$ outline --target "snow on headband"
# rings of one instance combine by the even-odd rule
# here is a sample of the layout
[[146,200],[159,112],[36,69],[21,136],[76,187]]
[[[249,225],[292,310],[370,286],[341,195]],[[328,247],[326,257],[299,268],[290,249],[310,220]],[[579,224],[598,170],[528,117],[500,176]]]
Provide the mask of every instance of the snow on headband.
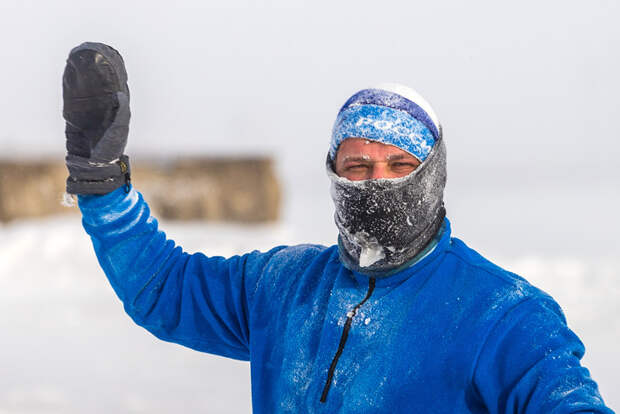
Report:
[[330,158],[334,160],[339,146],[346,138],[364,138],[375,141],[396,146],[410,153],[423,162],[431,151],[440,134],[440,124],[430,104],[414,90],[404,86],[395,84],[383,84],[375,88],[361,90],[348,99],[340,110],[333,128],[329,154]]

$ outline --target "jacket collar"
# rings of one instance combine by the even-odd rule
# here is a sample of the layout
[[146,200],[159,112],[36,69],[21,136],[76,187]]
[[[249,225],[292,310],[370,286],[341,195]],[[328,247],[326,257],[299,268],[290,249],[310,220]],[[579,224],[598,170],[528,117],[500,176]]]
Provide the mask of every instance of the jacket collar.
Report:
[[[398,284],[413,276],[417,276],[428,271],[429,265],[442,255],[449,248],[451,237],[451,224],[446,216],[442,225],[433,240],[414,258],[400,267],[376,278],[376,287],[386,287]],[[352,275],[359,284],[367,285],[370,276],[355,271],[351,271]]]

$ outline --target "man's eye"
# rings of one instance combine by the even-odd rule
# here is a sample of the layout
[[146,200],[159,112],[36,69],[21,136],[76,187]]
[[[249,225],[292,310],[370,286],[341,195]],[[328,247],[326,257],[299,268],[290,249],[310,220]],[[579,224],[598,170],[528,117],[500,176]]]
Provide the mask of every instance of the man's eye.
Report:
[[364,164],[355,164],[353,165],[347,166],[346,169],[348,171],[360,171],[364,170],[368,168],[368,166]]

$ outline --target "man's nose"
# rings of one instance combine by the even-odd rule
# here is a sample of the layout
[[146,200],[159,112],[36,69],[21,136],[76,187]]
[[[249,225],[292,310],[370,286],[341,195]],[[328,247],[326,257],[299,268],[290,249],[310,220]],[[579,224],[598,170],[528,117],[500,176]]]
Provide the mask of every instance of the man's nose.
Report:
[[374,179],[389,178],[389,174],[387,167],[387,165],[383,163],[375,163],[373,166],[369,179]]

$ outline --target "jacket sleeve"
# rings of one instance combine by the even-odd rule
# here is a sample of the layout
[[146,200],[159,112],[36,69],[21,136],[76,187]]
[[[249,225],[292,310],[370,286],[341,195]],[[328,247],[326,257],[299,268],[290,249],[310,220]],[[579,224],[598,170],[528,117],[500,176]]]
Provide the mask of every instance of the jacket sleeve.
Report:
[[234,256],[229,259],[186,253],[171,240],[167,240],[165,234],[158,230],[157,220],[151,216],[147,205],[140,194],[133,189],[127,194],[122,187],[104,196],[79,196],[79,205],[83,215],[83,226],[91,238],[99,262],[117,295],[123,303],[126,311],[134,321],[161,339],[178,343],[197,350],[243,360],[249,360],[249,335],[248,316],[249,302],[256,289],[258,277],[271,256],[278,248],[266,253],[255,252],[242,256]]
[[490,413],[613,413],[604,403],[598,391],[596,383],[592,380],[587,369],[580,365],[580,361],[585,351],[582,342],[567,326],[562,312],[558,305],[550,298],[535,297],[526,300],[513,307],[502,319],[498,321],[488,335],[479,355],[473,378],[476,389]]

